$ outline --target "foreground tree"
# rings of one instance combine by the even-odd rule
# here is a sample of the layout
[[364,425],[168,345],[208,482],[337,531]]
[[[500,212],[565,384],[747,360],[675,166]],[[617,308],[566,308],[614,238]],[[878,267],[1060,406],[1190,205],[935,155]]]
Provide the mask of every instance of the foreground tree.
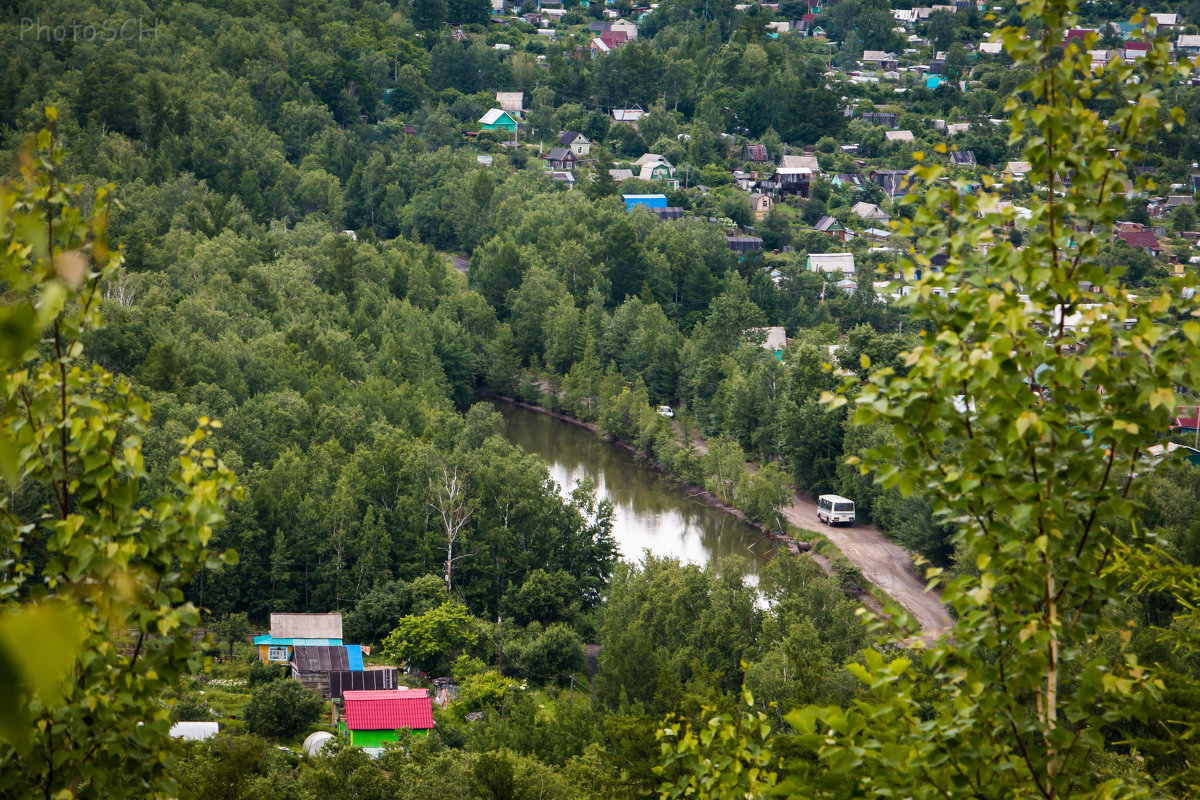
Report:
[[[197,609],[183,600],[182,590],[197,570],[233,561],[233,555],[215,556],[206,548],[229,500],[237,494],[234,477],[203,443],[217,423],[205,421],[182,440],[183,450],[167,494],[146,505],[139,496],[139,482],[145,477],[140,446],[150,409],[127,385],[84,357],[83,338],[100,326],[98,308],[101,285],[119,269],[121,257],[107,248],[104,236],[110,188],[100,188],[90,217],[76,207],[82,190],[59,182],[64,153],[53,137],[54,109],[46,109],[50,125],[21,156],[19,178],[0,187],[0,278],[5,289],[0,307],[0,353],[5,371],[0,386],[0,464],[4,485],[0,513],[0,629],[34,619],[17,647],[1,647],[0,670],[6,674],[1,698],[16,698],[16,707],[0,712],[6,723],[0,730],[0,795],[16,797],[164,797],[178,794],[167,749],[170,711],[162,702],[182,676],[199,671],[203,661],[193,650],[191,628],[199,622]],[[29,652],[48,656],[28,664]]]
[[[1136,69],[1116,61],[1094,72],[1086,46],[1061,43],[1077,21],[1075,0],[1033,0],[1020,8],[1023,20],[1041,33],[1027,39],[1025,29],[1004,29],[1005,51],[1033,73],[1009,102],[1015,141],[1023,144],[1037,191],[1023,249],[997,236],[1015,217],[998,209],[995,195],[939,182],[943,167],[917,166],[925,199],[904,229],[921,236],[914,261],[926,275],[907,302],[927,330],[899,367],[883,367],[827,404],[856,403],[856,424],[887,423],[896,439],[861,455],[861,468],[886,487],[925,492],[939,518],[953,523],[962,574],[945,585],[944,597],[958,612],[953,635],[924,649],[922,670],[912,654],[893,658],[872,650],[852,669],[865,685],[865,695],[848,707],[805,707],[786,717],[803,757],[784,757],[748,746],[745,737],[668,729],[664,749],[668,766],[684,767],[683,777],[664,788],[664,797],[704,790],[709,797],[759,796],[776,783],[804,797],[1013,798],[1119,798],[1152,796],[1157,782],[1174,782],[1181,796],[1196,796],[1194,717],[1159,702],[1166,693],[1192,690],[1183,677],[1140,662],[1128,648],[1133,621],[1122,617],[1122,603],[1140,588],[1173,593],[1181,632],[1164,631],[1183,647],[1194,648],[1195,573],[1159,558],[1152,537],[1133,525],[1139,473],[1154,469],[1145,448],[1169,428],[1179,387],[1195,389],[1200,352],[1200,307],[1172,285],[1160,295],[1135,298],[1097,259],[1123,206],[1120,188],[1140,146],[1181,117],[1159,111],[1160,77],[1170,63],[1162,40]],[[1135,737],[1152,744],[1158,759],[1149,765],[1126,745]],[[717,719],[710,730],[759,729],[767,723]],[[929,257],[942,251],[950,257],[943,274],[930,274]],[[1117,98],[1104,120],[1090,105]],[[1083,280],[1101,288],[1099,296],[1080,294]]]

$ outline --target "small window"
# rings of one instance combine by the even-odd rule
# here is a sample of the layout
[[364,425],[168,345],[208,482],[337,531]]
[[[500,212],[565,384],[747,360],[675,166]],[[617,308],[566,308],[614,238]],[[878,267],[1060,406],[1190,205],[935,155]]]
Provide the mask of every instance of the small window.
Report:
[[836,503],[833,510],[837,512],[850,512],[854,511],[854,503]]

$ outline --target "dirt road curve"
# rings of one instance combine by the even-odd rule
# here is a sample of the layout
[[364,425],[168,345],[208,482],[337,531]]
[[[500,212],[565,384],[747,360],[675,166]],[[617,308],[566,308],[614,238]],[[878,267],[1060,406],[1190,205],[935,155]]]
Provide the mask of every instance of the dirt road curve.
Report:
[[[914,571],[909,553],[882,535],[875,526],[859,523],[852,527],[835,527],[827,525],[818,519],[816,502],[797,494],[791,506],[781,509],[785,517],[794,526],[823,534],[860,570],[867,579],[897,601],[917,619],[923,630],[922,638],[930,643],[952,627],[941,600],[940,591],[925,592],[925,584]],[[707,453],[707,442],[697,435],[692,439],[699,453]],[[677,422],[675,427],[683,433],[684,429]],[[828,572],[827,565],[821,565]]]
[[910,554],[901,547],[887,539],[873,526],[859,523],[851,527],[832,527],[817,519],[817,503],[797,495],[792,505],[781,510],[788,521],[797,527],[822,533],[860,570],[866,578],[901,604],[916,618],[923,630],[923,637],[928,641],[935,639],[950,628],[951,624],[941,601],[940,592],[925,592],[925,584],[913,570]]

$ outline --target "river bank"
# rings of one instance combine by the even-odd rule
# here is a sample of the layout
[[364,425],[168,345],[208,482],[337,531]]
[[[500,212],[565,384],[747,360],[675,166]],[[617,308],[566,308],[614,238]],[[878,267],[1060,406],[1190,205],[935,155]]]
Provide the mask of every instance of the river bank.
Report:
[[[710,507],[721,511],[734,517],[743,523],[769,536],[775,536],[767,527],[749,519],[742,510],[726,502],[705,487],[680,481],[659,465],[654,458],[630,443],[607,435],[596,425],[567,414],[509,396],[491,392],[480,392],[479,396],[544,415],[590,432],[612,446],[622,450],[636,457],[648,468],[654,471],[670,482],[690,497]],[[801,549],[810,544],[803,541]]]
[[[925,640],[930,641],[950,628],[950,620],[941,603],[940,592],[926,590],[926,585],[913,568],[910,555],[872,526],[861,524],[847,528],[830,528],[817,521],[815,501],[795,493],[789,505],[780,509],[781,516],[798,530],[811,532],[819,530],[816,541],[832,552],[824,554],[811,549],[808,553],[827,575],[835,576],[835,559],[845,566],[853,566],[861,580],[856,591],[851,582],[843,581],[846,592],[871,610],[882,611],[884,596],[892,598],[911,613],[921,627]],[[742,510],[723,501],[705,487],[681,481],[664,469],[649,455],[630,443],[606,435],[599,426],[566,413],[497,393],[480,393],[481,397],[551,418],[585,432],[614,448],[637,458],[639,462],[694,500],[731,517],[759,532],[755,547],[769,535],[762,525],[751,523]],[[767,553],[754,555],[774,555],[785,542],[777,542]],[[702,450],[703,439],[697,443],[697,450]],[[877,596],[868,591],[868,587],[878,592]],[[790,541],[802,541],[787,536]]]

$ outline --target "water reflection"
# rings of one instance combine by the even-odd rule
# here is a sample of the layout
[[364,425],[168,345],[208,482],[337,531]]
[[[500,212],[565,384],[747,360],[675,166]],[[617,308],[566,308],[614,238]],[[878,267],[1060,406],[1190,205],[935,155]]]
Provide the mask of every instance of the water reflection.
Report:
[[[583,429],[545,415],[501,403],[495,403],[505,420],[505,438],[546,460],[550,474],[566,494],[582,477],[592,477],[600,497],[612,500],[615,510],[613,533],[626,560],[638,560],[646,548],[656,555],[672,555],[683,561],[704,564],[733,554],[745,558],[752,573],[756,574],[764,553],[773,545],[767,540],[759,541],[761,533],[733,517],[687,496],[684,492],[625,452]],[[753,543],[758,553],[746,548]]]

